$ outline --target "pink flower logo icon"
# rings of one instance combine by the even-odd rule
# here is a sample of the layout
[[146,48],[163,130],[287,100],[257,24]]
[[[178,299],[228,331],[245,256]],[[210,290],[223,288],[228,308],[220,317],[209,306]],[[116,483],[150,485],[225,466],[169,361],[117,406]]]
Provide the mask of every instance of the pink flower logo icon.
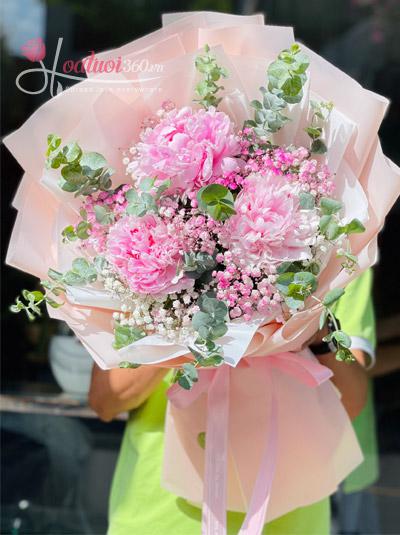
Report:
[[34,62],[43,60],[46,54],[46,48],[44,43],[41,37],[31,39],[21,46],[22,53],[29,61]]

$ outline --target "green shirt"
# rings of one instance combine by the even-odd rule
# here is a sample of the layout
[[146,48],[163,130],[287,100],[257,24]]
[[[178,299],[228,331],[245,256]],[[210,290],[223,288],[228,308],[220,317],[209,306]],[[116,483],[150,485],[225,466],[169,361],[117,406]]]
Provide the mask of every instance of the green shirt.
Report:
[[[166,404],[166,391],[170,383],[166,378],[143,405],[130,416],[124,436],[111,492],[109,516],[110,522],[108,535],[196,535],[201,533],[201,510],[163,489],[160,484],[163,451],[164,423]],[[318,503],[295,510],[267,524],[262,533],[270,535],[328,535],[330,531],[330,516],[329,499],[327,498]],[[371,322],[374,316],[366,315],[360,310],[370,303],[370,293],[366,283],[354,282],[355,291],[347,291],[340,304],[340,318],[348,333],[357,336],[367,336],[368,317]],[[244,519],[244,514],[228,512],[228,534],[233,535],[237,533]],[[352,310],[350,330],[347,326],[347,310]],[[371,276],[363,275],[360,279],[366,280]],[[372,338],[373,325],[369,331]],[[371,414],[366,413],[368,422]],[[369,424],[360,427],[370,428]]]
[[[375,350],[376,343],[375,320],[373,305],[371,296],[373,275],[372,270],[368,270],[355,280],[346,288],[346,292],[340,300],[336,309],[336,315],[340,319],[343,330],[353,337],[356,337],[354,347],[358,347],[357,338],[365,340],[370,344],[371,352]],[[377,450],[377,440],[376,436],[372,381],[369,381],[368,396],[366,405],[362,412],[352,422],[364,456],[364,460],[345,480],[343,488],[346,493],[355,492],[363,489],[370,485],[377,479],[379,470]]]

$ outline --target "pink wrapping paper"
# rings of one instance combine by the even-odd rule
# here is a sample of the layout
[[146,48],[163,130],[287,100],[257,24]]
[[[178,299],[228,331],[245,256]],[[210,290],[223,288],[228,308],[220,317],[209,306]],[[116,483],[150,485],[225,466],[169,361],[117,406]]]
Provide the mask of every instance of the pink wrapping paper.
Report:
[[[229,73],[220,107],[240,124],[250,114],[249,101],[258,96],[258,87],[265,83],[267,66],[282,48],[289,47],[294,40],[292,28],[264,26],[261,16],[243,17],[214,13],[181,13],[163,15],[163,28],[114,50],[97,54],[100,59],[122,56],[132,61],[144,59],[164,66],[163,72],[96,74],[47,102],[15,132],[3,141],[22,166],[25,173],[14,202],[18,214],[6,262],[17,268],[44,278],[49,267],[64,270],[75,250],[61,246],[59,233],[67,221],[73,223],[77,202],[56,187],[56,173],[44,172],[44,158],[47,134],[56,133],[66,140],[77,140],[82,147],[102,153],[116,170],[118,183],[126,180],[122,170],[121,149],[137,139],[141,120],[159,107],[160,101],[173,98],[178,105],[191,104],[197,79],[193,61],[199,48],[209,42],[220,64],[228,67]],[[366,233],[351,236],[352,247],[359,259],[358,269],[351,275],[341,270],[339,260],[331,258],[321,275],[317,295],[322,296],[329,290],[346,284],[377,260],[377,234],[384,224],[385,217],[400,192],[400,170],[383,155],[377,134],[388,104],[386,99],[362,88],[358,83],[304,46],[310,58],[310,77],[302,103],[293,109],[292,120],[275,138],[278,143],[305,143],[303,130],[309,118],[309,99],[333,100],[335,106],[327,130],[330,151],[325,158],[337,174],[338,190],[343,197],[346,220],[356,216],[364,222]],[[312,388],[274,366],[271,373],[278,408],[277,461],[267,519],[275,518],[296,507],[312,503],[333,492],[339,483],[362,459],[350,424],[334,387],[329,381]],[[247,510],[261,455],[260,426],[268,427],[271,384],[253,367],[241,364],[230,370],[230,407],[228,481],[228,509],[240,511]],[[184,410],[168,405],[164,485],[175,493],[197,503],[203,502],[204,451],[197,445],[197,434],[206,430],[206,397],[206,392]],[[52,317],[66,321],[102,369],[116,367],[122,359],[121,353],[112,349],[112,306],[100,296],[96,306],[69,295],[70,303],[57,310],[49,310]],[[306,310],[299,312],[280,328],[260,332],[259,340],[247,352],[247,356],[265,358],[283,351],[296,351],[317,331],[320,307],[309,303]],[[182,346],[170,347],[159,345],[134,345],[127,349],[147,363],[159,362],[166,353],[173,359],[185,355]],[[308,353],[298,358],[313,359]]]
[[[321,384],[312,386],[300,380],[294,371],[279,363],[279,355],[251,360],[258,361],[254,366],[249,366],[246,359],[234,370],[230,369],[229,409],[227,510],[247,512],[259,469],[265,442],[273,424],[270,414],[274,395],[278,413],[277,418],[276,441],[277,454],[271,494],[266,521],[270,521],[294,509],[311,504],[333,493],[339,484],[362,460],[362,455],[355,438],[351,424],[343,407],[339,402],[339,394],[328,378],[327,369],[320,365],[309,351],[303,351],[296,358],[314,362],[322,371]],[[207,430],[207,387],[204,392],[187,406],[170,403],[167,410],[163,483],[168,490],[198,505],[202,504],[204,489],[204,463],[205,453],[198,441],[198,435]],[[263,360],[271,365],[269,380],[263,370]],[[203,389],[203,376],[195,388]],[[214,371],[208,370],[200,373],[208,375]]]

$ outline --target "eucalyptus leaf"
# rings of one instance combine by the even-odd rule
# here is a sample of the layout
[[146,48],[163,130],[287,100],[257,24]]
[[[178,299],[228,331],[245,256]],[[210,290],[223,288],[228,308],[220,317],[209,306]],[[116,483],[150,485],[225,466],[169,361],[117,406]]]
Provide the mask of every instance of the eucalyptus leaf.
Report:
[[322,233],[326,233],[325,232],[329,224],[333,221],[334,221],[332,215],[323,215],[320,220],[319,224],[319,228]]
[[225,322],[220,322],[213,325],[211,327],[211,335],[213,340],[215,340],[219,338],[224,336],[227,332],[228,328]]
[[200,328],[205,326],[207,327],[213,324],[215,322],[214,321],[211,315],[206,312],[200,311],[198,311],[194,313],[192,319],[192,323],[193,329],[198,332]]
[[74,225],[70,225],[66,227],[65,227],[62,232],[61,234],[64,239],[64,241],[75,241],[78,237],[73,226]]
[[285,261],[277,267],[277,273],[279,274],[287,272],[296,272],[304,270],[300,262],[297,262]]
[[300,207],[303,209],[307,210],[311,210],[315,208],[315,196],[309,193],[303,192],[301,192],[299,196],[300,202]]
[[319,323],[319,329],[322,330],[325,324],[329,314],[328,310],[325,308],[324,308],[320,316]]
[[64,275],[62,281],[68,286],[77,286],[85,283],[86,282],[84,277],[78,273],[74,271],[67,271]]
[[277,277],[276,284],[277,289],[284,295],[288,295],[289,289],[290,284],[292,284],[294,279],[295,273],[291,272],[285,272],[283,273],[282,273]]
[[124,369],[136,369],[140,367],[142,365],[140,364],[127,361],[121,361],[119,364],[119,368]]
[[331,220],[326,229],[324,233],[327,239],[333,241],[337,239],[342,233],[343,235],[343,228],[338,225],[334,220]]
[[336,341],[336,343],[340,346],[345,348],[348,349],[351,347],[351,338],[345,332],[340,330],[337,330],[332,333],[332,340]]
[[80,160],[80,164],[82,167],[86,167],[91,170],[96,171],[101,169],[105,167],[107,163],[106,159],[100,154],[96,152],[89,152],[83,154]]
[[48,269],[48,274],[49,278],[55,281],[60,282],[62,279],[63,274],[51,268]]
[[145,178],[141,180],[139,184],[139,188],[144,192],[147,192],[151,191],[155,184],[155,179],[150,177],[145,177]]
[[320,127],[307,127],[304,129],[307,134],[314,140],[320,137],[322,133],[322,128]]
[[204,432],[199,432],[197,436],[197,442],[199,446],[203,449],[205,449],[206,443],[206,433]]
[[353,219],[352,221],[343,227],[344,234],[360,233],[364,232],[366,230],[363,224],[357,219]]
[[312,153],[317,154],[325,154],[327,151],[327,147],[325,143],[320,139],[315,139],[312,143],[310,149]]
[[329,307],[330,306],[338,300],[339,300],[342,295],[344,295],[345,291],[344,289],[340,288],[336,288],[331,290],[325,295],[325,296],[322,302],[323,302],[324,305]]
[[178,376],[178,384],[183,388],[186,390],[190,390],[193,386],[193,381],[185,374],[183,374]]
[[321,210],[324,215],[330,215],[334,214],[338,212],[343,208],[343,204],[339,201],[328,197],[322,197],[320,200],[320,206]]
[[347,348],[341,348],[337,351],[336,356],[336,360],[348,363],[355,362],[355,358],[351,351]]
[[76,235],[79,239],[84,240],[88,239],[90,234],[89,233],[92,227],[90,223],[87,221],[82,221],[78,223],[78,224],[75,231]]
[[100,273],[107,267],[108,263],[106,259],[102,256],[99,255],[94,258],[93,264],[95,269],[96,269],[97,273]]
[[250,102],[250,106],[251,106],[257,110],[261,110],[263,106],[262,106],[261,102],[257,100],[254,100]]
[[305,271],[303,272],[298,272],[294,274],[294,282],[310,289],[311,292],[314,292],[316,290],[318,285],[317,280],[314,274],[310,272]]
[[96,205],[95,204],[94,209],[96,220],[97,222],[103,225],[108,225],[113,223],[114,219],[114,215],[112,211],[108,208],[102,205]]
[[286,298],[285,296],[285,301],[288,307],[294,310],[296,310],[301,307],[304,303],[304,299],[303,299],[299,297],[287,296]]
[[[75,142],[71,142],[67,144],[67,145],[63,147],[63,153],[67,162],[70,163],[74,162],[77,160],[79,160],[82,155],[82,151],[78,144]],[[61,143],[61,138],[60,141]]]
[[114,330],[114,338],[113,347],[117,350],[127,346],[140,339],[146,336],[145,332],[138,328],[126,325],[117,324]]
[[228,195],[229,191],[225,186],[218,184],[212,184],[205,187],[201,194],[201,201],[207,204],[215,200],[223,199]]
[[196,367],[191,363],[184,363],[182,367],[185,374],[190,377],[190,379],[194,382],[198,381],[198,373]]
[[204,295],[199,299],[198,303],[200,310],[204,312],[212,315],[217,318],[221,318],[221,319],[225,318],[228,312],[228,308],[226,304],[222,301],[212,297],[206,296],[208,295]]
[[71,182],[66,181],[63,179],[61,179],[59,183],[60,188],[64,191],[71,193],[78,191],[79,187],[80,186]]
[[47,150],[46,155],[48,156],[59,148],[61,144],[61,138],[57,135],[53,134],[49,134],[47,137]]
[[197,199],[201,210],[208,213],[214,220],[222,220],[222,221],[235,214],[234,205],[234,199],[232,194],[228,188],[219,184],[211,184],[211,185],[203,187],[197,192]]

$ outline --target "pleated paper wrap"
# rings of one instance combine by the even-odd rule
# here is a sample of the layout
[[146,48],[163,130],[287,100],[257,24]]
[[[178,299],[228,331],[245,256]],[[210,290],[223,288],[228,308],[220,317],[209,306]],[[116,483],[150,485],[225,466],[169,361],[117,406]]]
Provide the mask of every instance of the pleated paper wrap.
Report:
[[[167,419],[165,472],[164,484],[174,492],[195,502],[204,502],[204,533],[224,533],[223,508],[250,512],[242,533],[259,533],[269,499],[268,520],[299,506],[309,504],[331,493],[337,485],[360,461],[360,453],[350,426],[326,371],[303,351],[293,364],[293,354],[317,331],[320,307],[314,306],[296,314],[283,326],[259,329],[250,349],[251,356],[239,362],[260,324],[231,323],[224,341],[227,362],[234,366],[201,372],[199,382],[185,400],[173,389]],[[249,101],[258,97],[260,86],[265,85],[267,65],[294,42],[292,27],[264,26],[261,15],[243,17],[216,13],[194,13],[164,14],[162,28],[120,48],[97,54],[99,60],[115,59],[120,56],[132,63],[163,66],[161,70],[104,74],[89,73],[88,78],[45,103],[20,128],[5,139],[5,143],[24,169],[24,176],[14,201],[18,214],[7,257],[8,264],[43,278],[50,267],[63,271],[69,267],[73,257],[79,255],[74,246],[61,244],[60,231],[76,219],[79,203],[73,196],[58,189],[56,172],[43,169],[47,134],[56,132],[64,141],[77,140],[84,149],[102,153],[116,170],[119,183],[126,181],[120,151],[137,141],[141,120],[158,109],[162,100],[171,99],[179,106],[191,104],[197,79],[194,62],[199,49],[209,43],[219,63],[229,70],[220,108],[232,116],[239,128],[250,115]],[[333,101],[335,106],[326,129],[327,156],[321,157],[336,175],[337,195],[343,202],[346,221],[356,217],[364,223],[367,231],[350,237],[353,252],[358,256],[359,266],[352,276],[341,270],[340,260],[332,256],[321,274],[317,295],[322,296],[330,289],[345,285],[377,260],[377,236],[386,215],[400,192],[400,170],[383,155],[377,133],[388,104],[386,99],[363,88],[355,81],[306,47],[301,46],[310,59],[309,77],[302,102],[290,108],[291,121],[275,137],[275,142],[308,146],[304,128],[310,120],[309,99]],[[50,316],[66,321],[100,366],[105,369],[116,367],[121,360],[172,365],[187,353],[187,348],[164,342],[160,337],[150,336],[121,351],[112,349],[112,313],[120,304],[99,288],[77,288],[68,293],[68,304],[57,310],[49,309]],[[220,425],[230,432],[216,440],[218,433],[207,420],[207,387],[211,398],[226,389],[225,398],[216,401],[215,413],[226,414]],[[225,475],[213,473],[210,450],[215,439],[228,460],[228,496],[224,501]],[[197,434],[207,430],[208,458],[204,474],[204,451],[197,442]],[[262,463],[264,451],[275,452],[273,466]],[[261,478],[251,501],[257,473]],[[210,485],[217,484],[213,494]],[[220,458],[218,471],[224,463]]]

